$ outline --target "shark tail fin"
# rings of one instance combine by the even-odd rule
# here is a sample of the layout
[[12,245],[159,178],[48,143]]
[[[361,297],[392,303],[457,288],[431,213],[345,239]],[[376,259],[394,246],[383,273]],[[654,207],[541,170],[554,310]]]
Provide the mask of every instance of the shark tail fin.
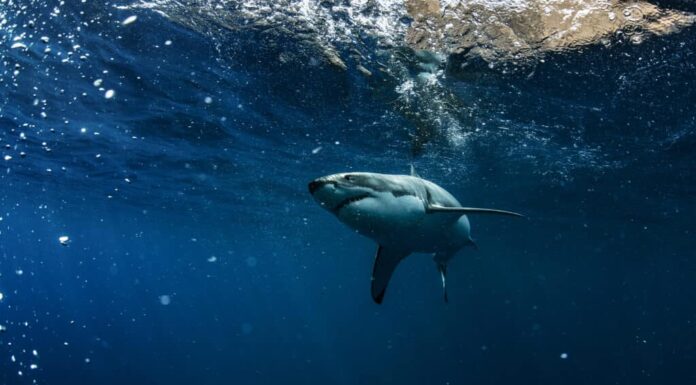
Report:
[[448,297],[446,283],[447,267],[446,263],[438,263],[437,266],[438,266],[438,270],[440,274],[442,282],[444,303],[448,303]]

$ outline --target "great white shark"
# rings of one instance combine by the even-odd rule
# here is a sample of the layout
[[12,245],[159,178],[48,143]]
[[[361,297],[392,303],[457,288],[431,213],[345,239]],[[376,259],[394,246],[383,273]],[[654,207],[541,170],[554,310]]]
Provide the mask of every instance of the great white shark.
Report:
[[412,253],[423,253],[432,254],[441,277],[445,302],[448,302],[446,284],[447,265],[451,258],[465,246],[476,246],[470,234],[469,214],[489,214],[522,217],[522,215],[514,212],[495,209],[464,207],[447,191],[433,182],[420,178],[412,168],[411,175],[393,175],[364,172],[339,173],[318,178],[309,183],[309,192],[321,206],[332,213],[342,222],[359,233],[375,241],[378,245],[373,268],[371,284],[371,294],[376,303],[381,304],[389,281],[399,262]]

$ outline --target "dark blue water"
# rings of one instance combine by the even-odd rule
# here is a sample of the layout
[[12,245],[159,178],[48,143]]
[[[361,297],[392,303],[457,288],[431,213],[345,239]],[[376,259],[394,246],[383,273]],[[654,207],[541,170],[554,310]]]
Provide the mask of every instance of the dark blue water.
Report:
[[[194,30],[152,11],[121,9],[110,3],[26,1],[0,3],[4,17],[0,111],[0,294],[0,384],[251,384],[262,383],[323,384],[686,384],[696,382],[696,253],[693,246],[696,209],[696,28],[633,45],[624,43],[553,55],[528,70],[506,73],[483,66],[442,77],[439,92],[457,102],[444,118],[458,122],[457,130],[433,134],[418,145],[420,117],[440,118],[428,90],[397,106],[395,89],[401,81],[372,68],[373,77],[365,77],[348,58],[346,70],[308,60],[314,55],[289,34],[269,35],[253,29]],[[317,176],[350,170],[406,174],[412,163],[421,175],[447,188],[466,205],[512,209],[526,214],[527,220],[472,216],[472,231],[481,250],[466,250],[449,265],[449,304],[442,303],[439,277],[428,255],[411,256],[399,266],[382,305],[373,304],[369,291],[375,244],[351,232],[313,202],[305,185]],[[375,55],[381,48],[367,40],[359,49]],[[282,52],[298,53],[299,59],[279,60]],[[138,15],[134,24],[121,24],[130,15]],[[409,108],[426,110],[415,119]]]

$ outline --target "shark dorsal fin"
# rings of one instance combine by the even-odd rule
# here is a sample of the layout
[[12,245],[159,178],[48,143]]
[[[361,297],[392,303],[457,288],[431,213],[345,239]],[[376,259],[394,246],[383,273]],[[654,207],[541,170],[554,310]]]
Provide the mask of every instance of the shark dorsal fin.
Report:
[[415,168],[414,164],[410,164],[410,174],[411,176],[420,178],[420,174],[419,176]]

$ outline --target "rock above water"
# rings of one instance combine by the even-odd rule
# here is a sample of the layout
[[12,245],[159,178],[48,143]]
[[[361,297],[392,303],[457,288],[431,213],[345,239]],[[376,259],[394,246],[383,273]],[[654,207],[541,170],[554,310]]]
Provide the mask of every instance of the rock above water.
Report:
[[260,51],[260,58],[276,55],[278,65],[302,61],[313,66],[321,64],[344,70],[353,65],[367,77],[380,68],[379,61],[369,61],[371,52],[367,48],[372,44],[383,52],[391,52],[390,48],[408,47],[417,51],[430,51],[466,63],[480,59],[491,64],[533,61],[550,52],[569,51],[595,44],[611,45],[619,36],[637,44],[650,35],[664,36],[696,23],[696,14],[656,6],[657,0],[493,0],[367,0],[351,1],[329,0],[258,0],[239,2],[215,2],[195,0],[184,2],[146,2],[118,8],[130,10],[144,8],[158,12],[174,21],[203,34],[212,36],[221,51],[237,55],[240,31],[253,33],[254,50],[245,49],[245,56]]
[[478,57],[489,63],[530,59],[545,52],[566,51],[597,43],[610,44],[611,38],[619,34],[625,34],[635,43],[640,43],[645,35],[666,35],[696,23],[696,16],[689,13],[661,8],[645,1],[595,0],[472,0],[464,1],[406,0],[407,10],[413,20],[406,36],[406,43],[414,49],[438,52],[450,55],[461,55],[464,61]]

